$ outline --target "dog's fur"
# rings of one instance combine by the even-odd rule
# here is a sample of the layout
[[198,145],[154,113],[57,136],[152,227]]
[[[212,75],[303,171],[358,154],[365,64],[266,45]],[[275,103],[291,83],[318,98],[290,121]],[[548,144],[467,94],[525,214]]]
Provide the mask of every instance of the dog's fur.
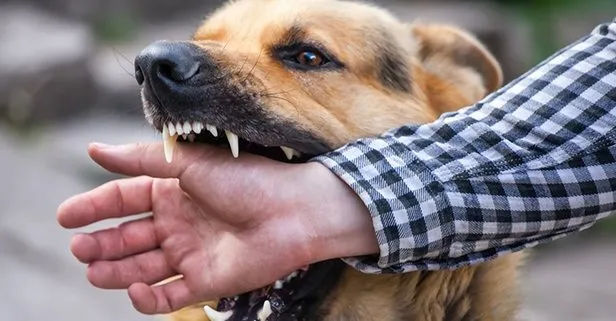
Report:
[[[208,17],[195,33],[192,42],[207,52],[238,88],[259,100],[266,113],[291,121],[297,127],[318,137],[331,149],[361,137],[374,136],[401,125],[431,122],[444,113],[473,104],[501,86],[502,74],[499,64],[483,45],[467,32],[452,26],[417,23],[404,25],[386,11],[370,5],[332,0],[301,1],[297,0],[240,0],[231,2]],[[348,267],[339,283],[321,306],[323,320],[390,321],[446,321],[514,320],[517,308],[517,270],[522,261],[522,253],[516,253],[490,262],[456,270],[415,272],[397,275],[375,275],[363,274]],[[272,47],[299,39],[316,40],[345,67],[336,70],[300,72],[289,70],[270,54]],[[173,321],[208,321],[200,304],[169,315]]]

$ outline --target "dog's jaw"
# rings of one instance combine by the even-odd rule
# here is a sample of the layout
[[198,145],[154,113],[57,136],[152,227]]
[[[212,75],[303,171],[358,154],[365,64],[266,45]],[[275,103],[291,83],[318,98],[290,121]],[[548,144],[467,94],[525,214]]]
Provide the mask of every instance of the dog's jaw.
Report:
[[[345,266],[341,260],[335,260],[313,264],[294,272],[264,288],[231,298],[221,298],[216,309],[205,305],[204,312],[211,321],[235,321],[248,320],[271,321],[307,321],[312,320],[321,303],[335,286]],[[302,139],[288,140],[277,147],[268,147],[243,138],[230,131],[199,121],[162,121],[156,104],[144,99],[145,116],[151,115],[148,120],[162,135],[167,162],[173,161],[173,154],[177,143],[202,143],[230,148],[232,155],[239,158],[240,152],[249,152],[287,163],[302,163],[317,155],[332,149],[318,140],[311,140],[313,136],[296,128],[290,124],[282,127],[289,138],[297,137]],[[272,142],[281,142],[275,138],[259,136],[259,139]],[[298,146],[297,150],[283,145]]]
[[319,319],[319,313],[323,302],[337,284],[346,264],[340,260],[331,260],[313,264],[297,271],[267,287],[260,289],[231,298],[223,298],[219,300],[216,310],[206,305],[203,309],[211,321],[240,321],[247,320],[270,321],[309,321]]
[[171,163],[178,143],[204,143],[217,146],[224,146],[230,149],[232,156],[237,158],[244,152],[255,154],[279,161],[293,163],[299,163],[306,162],[311,158],[331,150],[330,146],[314,136],[311,132],[301,129],[290,121],[267,119],[261,121],[255,120],[259,128],[270,126],[268,131],[263,131],[252,129],[246,129],[223,125],[219,128],[200,117],[191,117],[186,120],[164,120],[159,114],[159,109],[145,99],[145,113],[147,121],[161,133],[165,153],[164,155],[167,162]]
[[234,158],[238,158],[241,151],[245,151],[259,154],[277,160],[288,162],[302,162],[315,154],[305,154],[285,145],[279,145],[280,150],[257,143],[251,139],[241,138],[236,134],[228,130],[219,130],[216,126],[198,121],[185,121],[176,123],[170,122],[162,125],[162,139],[164,146],[164,155],[167,162],[171,163],[178,142],[205,142],[214,145],[228,145]]

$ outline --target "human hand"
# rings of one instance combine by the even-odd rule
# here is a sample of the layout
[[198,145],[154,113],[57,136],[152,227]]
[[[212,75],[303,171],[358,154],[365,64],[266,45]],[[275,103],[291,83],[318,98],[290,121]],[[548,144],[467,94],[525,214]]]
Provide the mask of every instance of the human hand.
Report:
[[[119,147],[92,145],[89,150],[90,156],[103,167],[113,172],[134,177],[114,181],[67,200],[58,208],[58,220],[65,228],[79,228],[102,220],[152,212],[151,217],[130,221],[115,228],[75,236],[71,243],[71,251],[80,261],[88,264],[87,277],[93,285],[106,289],[127,289],[135,309],[146,314],[169,313],[198,302],[236,295],[265,286],[305,265],[333,258],[378,253],[378,247],[367,209],[350,189],[325,167],[315,163],[292,165],[246,154],[238,159],[232,158],[227,151],[209,146],[182,146],[173,164],[167,164],[163,158],[162,144],[136,144]],[[184,278],[162,285],[152,285],[179,274]]]

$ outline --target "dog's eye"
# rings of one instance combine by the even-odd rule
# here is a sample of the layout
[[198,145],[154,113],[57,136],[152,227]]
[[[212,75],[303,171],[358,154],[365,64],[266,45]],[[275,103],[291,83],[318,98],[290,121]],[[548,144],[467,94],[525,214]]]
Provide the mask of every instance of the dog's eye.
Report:
[[279,47],[274,49],[274,55],[278,57],[285,65],[293,69],[305,71],[327,69],[327,70],[339,68],[344,66],[330,55],[314,46],[305,44],[297,44],[291,46]]
[[297,62],[302,65],[312,67],[317,67],[322,65],[327,62],[325,57],[319,53],[318,52],[310,51],[301,51],[296,57]]

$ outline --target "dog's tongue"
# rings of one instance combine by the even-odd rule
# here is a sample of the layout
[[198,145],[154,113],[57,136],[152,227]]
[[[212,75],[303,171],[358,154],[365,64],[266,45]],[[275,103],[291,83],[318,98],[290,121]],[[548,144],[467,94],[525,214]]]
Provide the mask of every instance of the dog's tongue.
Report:
[[335,286],[341,275],[346,264],[340,260],[332,260],[311,265],[307,270],[299,272],[299,275],[281,286],[274,285],[241,295],[234,298],[224,298],[219,301],[216,311],[208,306],[204,308],[208,318],[213,321],[307,321],[312,319],[319,305]]

